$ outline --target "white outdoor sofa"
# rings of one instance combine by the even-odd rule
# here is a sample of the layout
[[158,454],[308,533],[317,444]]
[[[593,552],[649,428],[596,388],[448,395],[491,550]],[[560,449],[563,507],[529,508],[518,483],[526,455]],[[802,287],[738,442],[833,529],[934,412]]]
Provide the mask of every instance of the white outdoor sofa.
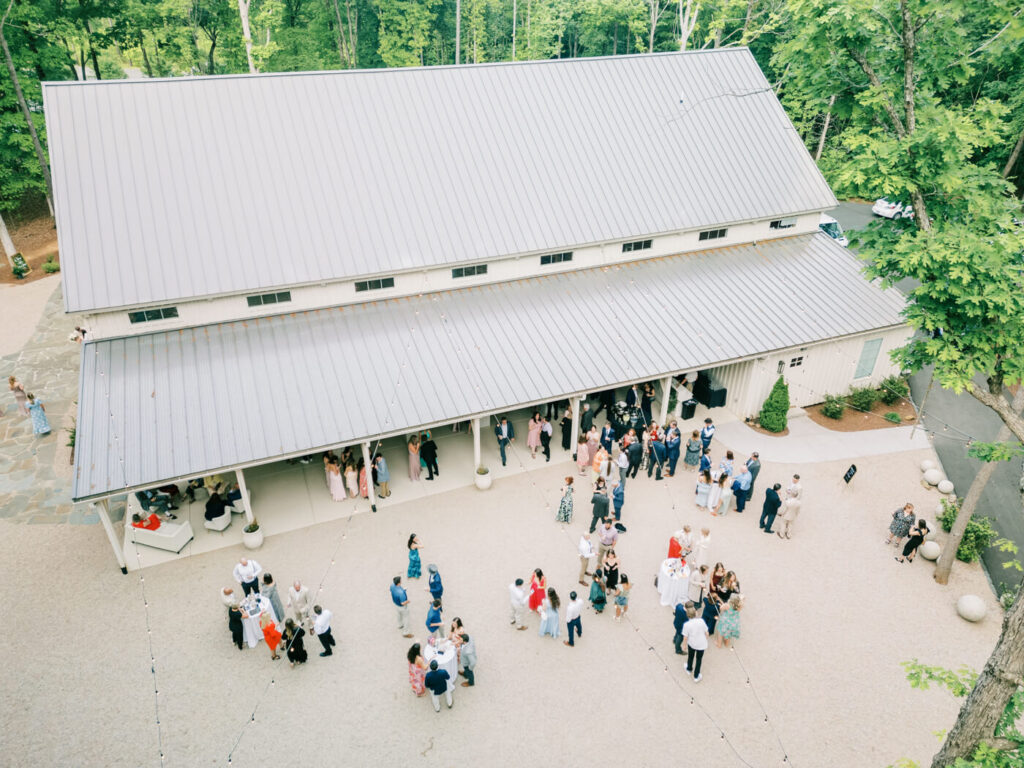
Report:
[[178,553],[193,539],[194,533],[189,521],[163,521],[157,530],[149,530],[135,527],[131,523],[134,514],[138,514],[145,519],[148,515],[141,507],[134,495],[129,493],[124,525],[125,529],[125,537],[124,544],[125,550],[129,550],[129,545],[134,543]]

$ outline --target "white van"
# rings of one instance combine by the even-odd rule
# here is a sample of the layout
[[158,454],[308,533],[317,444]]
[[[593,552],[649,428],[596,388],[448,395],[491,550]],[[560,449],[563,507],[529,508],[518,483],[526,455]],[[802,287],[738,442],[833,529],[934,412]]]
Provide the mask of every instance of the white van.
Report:
[[842,227],[835,218],[822,213],[819,222],[819,229],[839,243],[842,247],[847,247],[849,242],[843,231]]

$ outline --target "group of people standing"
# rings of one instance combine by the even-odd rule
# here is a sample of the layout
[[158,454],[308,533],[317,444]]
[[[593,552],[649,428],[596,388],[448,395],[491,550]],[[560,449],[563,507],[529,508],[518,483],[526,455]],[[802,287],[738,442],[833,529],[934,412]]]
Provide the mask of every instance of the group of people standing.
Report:
[[692,568],[687,601],[675,605],[673,616],[674,635],[673,640],[676,653],[682,655],[686,646],[686,669],[697,683],[702,679],[702,666],[703,656],[708,647],[709,639],[713,636],[716,647],[729,647],[731,642],[740,636],[740,611],[743,602],[738,579],[734,571],[727,571],[722,562],[717,562],[712,570],[706,565]]
[[29,418],[34,435],[45,435],[50,433],[51,429],[43,402],[32,393],[27,391],[18,379],[13,375],[9,377],[9,389],[13,395],[17,410]]
[[[332,612],[315,603],[309,589],[297,579],[287,591],[287,612],[271,573],[264,571],[261,565],[253,559],[242,557],[233,569],[234,580],[241,589],[242,595],[237,594],[235,586],[222,588],[221,599],[227,610],[228,626],[234,643],[241,651],[245,645],[245,621],[257,619],[261,635],[271,653],[272,661],[280,658],[278,652],[283,646],[291,666],[305,663],[308,657],[303,638],[310,632],[314,633],[324,649],[320,656],[331,656],[336,643],[331,630]],[[259,638],[253,637],[249,645],[255,646]]]
[[375,453],[371,458],[371,465],[369,474],[363,457],[355,458],[350,447],[344,447],[340,455],[330,451],[324,452],[323,457],[327,487],[334,501],[342,501],[348,498],[369,498],[369,482],[374,484],[378,498],[386,498],[391,495],[390,485],[390,472],[386,461],[381,453]]
[[892,545],[895,539],[895,545],[897,549],[905,537],[907,541],[903,548],[901,555],[895,557],[896,562],[913,562],[919,548],[931,531],[925,519],[916,519],[913,504],[908,502],[903,506],[892,513],[888,536],[885,541],[885,545]]

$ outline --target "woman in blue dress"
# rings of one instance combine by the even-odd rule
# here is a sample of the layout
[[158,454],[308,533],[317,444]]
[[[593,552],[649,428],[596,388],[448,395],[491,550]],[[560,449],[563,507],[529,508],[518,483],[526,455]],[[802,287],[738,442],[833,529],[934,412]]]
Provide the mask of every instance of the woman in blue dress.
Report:
[[421,564],[419,551],[420,544],[415,533],[410,536],[407,545],[409,552],[409,561],[407,573],[407,577],[417,579],[421,577]]
[[51,429],[45,410],[43,403],[35,398],[34,394],[28,393],[27,397],[28,403],[28,409],[34,435],[44,435],[50,433]]
[[560,606],[560,601],[557,594],[553,588],[548,588],[547,592],[547,596],[542,603],[542,620],[540,625],[539,634],[542,637],[549,634],[556,639],[559,635],[559,615],[558,610]]
[[699,474],[696,489],[696,496],[695,500],[698,507],[707,507],[708,499],[713,482],[709,471],[705,470]]

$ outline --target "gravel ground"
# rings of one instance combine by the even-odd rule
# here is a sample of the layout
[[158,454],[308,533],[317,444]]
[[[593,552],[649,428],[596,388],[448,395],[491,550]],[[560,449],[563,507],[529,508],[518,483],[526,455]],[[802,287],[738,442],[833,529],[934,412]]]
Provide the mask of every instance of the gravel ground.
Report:
[[[0,521],[0,561],[5,564],[3,603],[10,624],[12,660],[0,671],[0,753],[6,766],[160,766],[143,597],[145,587],[159,687],[160,730],[167,766],[227,765],[235,741],[232,765],[375,765],[614,764],[662,767],[699,754],[701,766],[783,766],[783,744],[792,766],[883,766],[905,756],[926,762],[938,746],[933,731],[951,727],[959,704],[942,690],[911,690],[900,665],[903,660],[980,668],[998,637],[1001,618],[980,567],[958,564],[948,588],[935,585],[926,561],[900,566],[883,544],[889,512],[909,498],[929,520],[938,495],[919,486],[917,464],[932,453],[919,450],[864,458],[851,488],[840,481],[848,461],[799,466],[765,463],[757,485],[757,499],[769,482],[802,473],[806,496],[793,541],[763,535],[756,526],[760,502],[741,515],[710,519],[691,504],[692,474],[659,483],[637,478],[628,484],[623,520],[630,527],[617,549],[634,585],[628,623],[584,612],[582,639],[574,650],[532,631],[513,632],[507,622],[507,584],[541,566],[563,599],[576,585],[576,540],[589,521],[589,504],[578,503],[575,521],[564,529],[553,521],[560,481],[569,464],[498,481],[486,494],[469,488],[268,538],[256,557],[283,587],[296,578],[323,586],[322,603],[334,611],[338,653],[327,660],[315,655],[300,669],[271,659],[264,645],[240,653],[231,644],[218,593],[243,549],[227,549],[144,570],[122,577],[100,526],[25,526]],[[659,605],[652,581],[672,533],[684,522],[712,528],[711,558],[738,572],[746,599],[737,653],[709,648],[700,685],[685,677],[672,647],[671,611]],[[456,690],[454,710],[434,714],[428,699],[410,694],[404,656],[410,642],[398,634],[387,590],[391,577],[406,570],[406,538],[415,530],[423,541],[423,563],[438,563],[445,583],[445,621],[459,614],[478,643],[477,687]],[[953,604],[965,591],[982,595],[993,612],[977,626],[958,619]],[[422,640],[428,595],[415,583],[410,590],[414,631]]]

